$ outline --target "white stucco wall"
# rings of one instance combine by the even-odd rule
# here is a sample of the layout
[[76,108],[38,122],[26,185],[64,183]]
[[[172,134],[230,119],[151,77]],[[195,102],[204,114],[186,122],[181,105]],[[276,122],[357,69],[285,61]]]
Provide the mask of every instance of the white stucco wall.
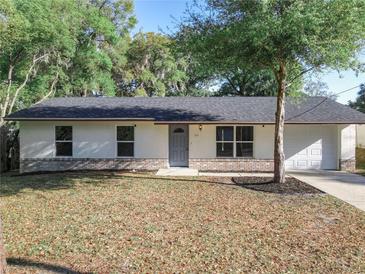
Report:
[[135,158],[168,158],[168,126],[164,125],[155,125],[151,122],[135,122],[131,123],[121,122],[51,122],[40,121],[38,122],[20,122],[20,158],[50,158],[55,157],[55,125],[69,125],[73,126],[73,158],[115,158],[117,154],[116,151],[117,146],[116,141],[116,125],[136,125],[135,130]]
[[199,125],[189,125],[189,158],[216,158],[216,127],[212,125],[202,125],[202,130],[199,130]]
[[261,126],[263,125],[258,125],[254,127],[254,158],[259,159],[273,159],[274,145],[274,125],[269,125]]
[[[284,149],[288,165],[292,162],[292,168],[298,168],[298,164],[303,164],[303,168],[312,168],[333,169],[337,168],[339,157],[337,153],[338,129],[338,125],[286,125],[284,132]],[[203,125],[201,132],[198,125],[190,125],[190,143],[189,152],[190,158],[215,158],[216,154],[215,129],[217,125]],[[254,145],[253,158],[258,159],[273,159],[274,143],[274,125],[254,125]],[[353,136],[345,136],[344,134],[343,138],[348,150],[352,149],[350,153],[355,149]]]
[[54,155],[54,146],[55,132],[52,133],[52,124],[40,122],[39,123],[29,122],[20,122],[20,130],[19,134],[20,140],[20,158],[52,158]]
[[[168,158],[168,125],[156,125],[152,122],[81,122],[20,122],[20,158],[50,158],[55,157],[55,125],[73,125],[73,158],[115,158],[117,145],[116,140],[116,125],[135,125],[135,158]],[[338,160],[355,159],[356,125],[286,125],[285,130],[285,139],[284,146],[287,160],[297,160],[307,154],[314,162],[323,157],[327,163],[320,168],[330,168],[337,167]],[[199,130],[199,125],[189,125],[189,158],[216,158],[216,125],[202,125],[202,130]],[[254,159],[273,159],[274,125],[254,125]],[[317,153],[320,146],[321,154]]]
[[[189,125],[189,158],[216,158],[216,125],[202,125],[202,130],[199,130],[199,125]],[[264,127],[261,125],[255,125],[254,128],[254,158],[259,159],[273,159],[273,150],[274,126],[270,125],[265,125]],[[227,126],[226,124],[221,126]]]
[[339,125],[338,128],[338,144],[339,148],[338,155],[339,159],[344,160],[351,160],[355,159],[356,151],[356,125]]

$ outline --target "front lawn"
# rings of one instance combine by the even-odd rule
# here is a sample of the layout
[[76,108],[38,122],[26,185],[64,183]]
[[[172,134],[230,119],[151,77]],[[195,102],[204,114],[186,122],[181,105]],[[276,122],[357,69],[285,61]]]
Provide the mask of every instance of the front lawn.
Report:
[[90,272],[219,272],[335,272],[365,272],[365,213],[328,195],[316,194],[284,195],[250,189],[232,183],[230,178],[160,178],[149,174],[105,173],[79,173],[18,176],[0,178],[1,210],[4,226],[5,241],[11,273],[54,271],[60,273],[69,271]]

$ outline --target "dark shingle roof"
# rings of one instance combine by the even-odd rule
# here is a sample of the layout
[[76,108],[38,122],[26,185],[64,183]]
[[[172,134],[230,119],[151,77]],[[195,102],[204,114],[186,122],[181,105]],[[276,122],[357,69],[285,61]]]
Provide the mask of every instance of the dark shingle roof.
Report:
[[[159,122],[183,121],[200,122],[229,122],[252,123],[274,123],[274,116],[276,108],[276,97],[158,97],[154,98],[138,97],[124,97],[120,98],[114,97],[88,97],[84,98],[76,97],[68,97],[66,98],[54,98],[32,106],[9,115],[5,120],[109,120],[153,120]],[[286,106],[286,123],[365,123],[365,115],[344,105],[323,97],[303,97],[295,99],[287,99]]]

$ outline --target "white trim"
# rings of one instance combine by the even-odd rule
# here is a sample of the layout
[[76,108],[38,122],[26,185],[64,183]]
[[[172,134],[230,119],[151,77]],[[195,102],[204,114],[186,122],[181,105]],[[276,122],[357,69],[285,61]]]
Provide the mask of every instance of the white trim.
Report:
[[[255,140],[255,129],[254,125],[244,125],[238,124],[240,125],[234,124],[236,125],[229,124],[231,125],[216,125],[215,130],[215,135],[217,132],[217,127],[233,127],[233,141],[215,141],[215,148],[216,150],[215,155],[215,159],[223,159],[221,158],[233,159],[237,158],[238,159],[254,159],[254,153],[255,153],[254,149],[255,145],[254,146]],[[252,127],[253,133],[253,141],[237,141],[236,136],[236,128],[239,127],[246,127]],[[233,143],[233,156],[231,157],[225,156],[219,157],[221,156],[217,156],[217,143]],[[237,156],[237,146],[236,148],[237,143],[248,143],[252,144],[252,156]]]

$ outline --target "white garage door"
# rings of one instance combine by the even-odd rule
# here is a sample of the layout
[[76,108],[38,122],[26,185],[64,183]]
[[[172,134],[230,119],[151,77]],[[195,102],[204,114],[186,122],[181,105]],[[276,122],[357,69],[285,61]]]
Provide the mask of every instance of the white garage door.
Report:
[[337,131],[335,126],[331,125],[312,125],[308,126],[298,125],[289,125],[285,127],[285,140],[284,147],[286,159],[287,159],[285,163],[287,169],[337,169]]

